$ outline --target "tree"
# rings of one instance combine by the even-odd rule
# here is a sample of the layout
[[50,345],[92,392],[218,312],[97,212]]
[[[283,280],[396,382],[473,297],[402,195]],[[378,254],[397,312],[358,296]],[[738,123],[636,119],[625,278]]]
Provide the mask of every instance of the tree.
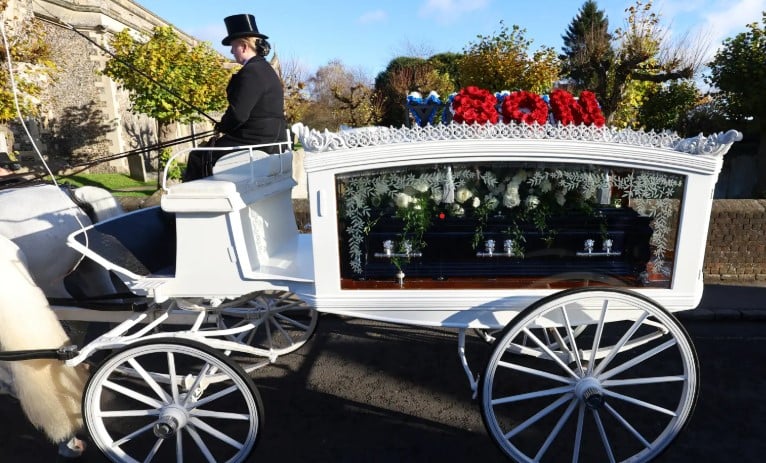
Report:
[[559,77],[560,63],[553,49],[549,47],[541,47],[530,55],[529,51],[532,41],[525,38],[525,30],[514,24],[510,31],[501,20],[500,31],[491,36],[478,35],[478,42],[471,43],[465,48],[463,57],[459,62],[460,83],[464,86],[472,85],[494,91],[521,89],[539,93],[547,92]]
[[291,60],[282,66],[282,78],[285,90],[285,111],[288,124],[292,124],[303,120],[304,115],[310,103],[307,87],[308,76],[305,71],[296,60]]
[[[26,14],[22,14],[14,20],[7,20],[3,18],[11,56],[14,67],[13,71],[19,105],[22,114],[26,116],[34,116],[38,114],[39,108],[39,99],[42,95],[47,83],[54,77],[56,68],[51,59],[51,49],[45,42],[40,28],[36,27],[32,19],[31,11]],[[0,123],[6,123],[17,118],[13,89],[8,72],[2,71],[0,75]],[[3,68],[7,67],[7,56],[5,47],[0,47],[0,58]],[[8,7],[8,0],[0,0],[0,12],[4,12]]]
[[378,75],[375,81],[375,88],[383,96],[383,107],[382,124],[388,126],[400,126],[405,124],[409,116],[405,107],[406,97],[412,92],[418,92],[425,95],[433,91],[437,92],[444,99],[456,89],[449,75],[438,70],[436,65],[443,64],[437,60],[432,62],[427,59],[412,57],[397,57],[390,62],[385,70]]
[[570,79],[570,84],[578,90],[592,89],[597,86],[599,76],[604,74],[614,60],[615,53],[612,44],[612,36],[609,32],[609,23],[603,10],[599,10],[595,1],[589,0],[584,3],[579,12],[568,27],[566,34],[561,37],[564,41],[563,54],[559,56],[563,64],[563,75]]
[[726,39],[709,65],[711,73],[707,80],[719,89],[721,99],[731,117],[742,120],[750,119],[760,138],[758,151],[759,167],[759,178],[757,188],[760,195],[766,195],[766,10],[762,15],[762,24],[752,23],[747,25],[748,31]]
[[648,92],[645,99],[638,109],[638,123],[643,128],[656,130],[671,129],[684,135],[693,135],[688,132],[688,125],[687,115],[702,102],[702,96],[693,81],[689,80],[672,81],[664,85],[657,86]]
[[[599,14],[588,16],[585,12],[592,12],[593,7],[585,3],[580,14],[573,21],[569,29],[576,31],[588,25],[587,21],[591,20],[592,37],[588,38],[588,33],[584,34],[582,42],[574,42],[588,46],[573,49],[578,53],[567,53],[564,68],[570,71],[586,63],[588,81],[584,82],[597,94],[603,112],[610,124],[620,126],[631,125],[637,114],[637,104],[643,100],[646,93],[656,90],[656,84],[673,80],[692,78],[699,66],[704,46],[700,44],[691,45],[684,40],[674,44],[670,43],[660,23],[660,16],[652,11],[652,1],[637,0],[635,4],[626,9],[626,26],[612,32],[610,48],[605,48],[603,27],[606,23],[599,22]],[[565,53],[570,49],[564,48]]]
[[319,130],[327,129],[336,130],[342,126],[350,126],[355,127],[376,124],[380,117],[380,109],[379,100],[368,78],[363,71],[348,69],[340,60],[334,60],[319,68],[314,75],[308,81],[308,92],[310,101],[304,113],[303,121],[306,125]]
[[103,73],[117,82],[129,92],[133,110],[147,115],[157,120],[161,141],[165,141],[168,136],[164,131],[171,122],[190,122],[202,120],[203,116],[200,112],[219,111],[225,109],[227,104],[225,89],[232,71],[226,65],[227,61],[206,43],[191,46],[181,40],[171,26],[155,27],[151,37],[146,40],[136,40],[127,29],[115,35],[110,42],[114,55],[106,64]]

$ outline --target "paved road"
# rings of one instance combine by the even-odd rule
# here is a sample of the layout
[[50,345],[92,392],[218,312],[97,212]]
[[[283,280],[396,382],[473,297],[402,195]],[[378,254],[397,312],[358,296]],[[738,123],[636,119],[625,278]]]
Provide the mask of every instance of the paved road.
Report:
[[[280,359],[279,363],[260,370],[255,376],[266,406],[266,425],[253,462],[421,462],[504,461],[484,429],[477,403],[471,399],[468,386],[457,357],[453,331],[398,326],[324,315],[314,339],[299,352]],[[761,462],[766,449],[762,423],[766,410],[766,321],[766,310],[766,288],[717,287],[708,289],[696,316],[682,317],[700,357],[702,385],[698,406],[688,426],[658,462],[688,463],[693,462]],[[14,400],[0,396],[0,462],[48,463],[56,461],[56,449],[26,422]],[[483,355],[486,347],[477,339],[469,339],[469,354],[473,360]],[[90,463],[105,461],[93,450],[77,461]]]

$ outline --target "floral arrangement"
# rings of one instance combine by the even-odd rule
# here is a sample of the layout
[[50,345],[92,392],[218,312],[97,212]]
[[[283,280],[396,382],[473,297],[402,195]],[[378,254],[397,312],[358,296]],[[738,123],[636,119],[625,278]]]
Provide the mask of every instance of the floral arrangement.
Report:
[[406,240],[417,251],[427,246],[422,237],[426,231],[442,220],[470,220],[474,225],[473,246],[476,250],[484,237],[484,232],[490,220],[502,220],[507,226],[506,236],[514,241],[514,256],[524,256],[523,224],[531,224],[546,235],[543,239],[554,239],[557,231],[548,226],[549,217],[567,211],[592,211],[605,202],[628,203],[642,214],[654,217],[654,233],[650,241],[656,264],[661,266],[667,250],[672,247],[670,236],[674,211],[672,200],[683,186],[682,180],[673,175],[641,170],[620,172],[602,168],[497,164],[485,166],[456,165],[423,167],[418,169],[381,171],[370,175],[355,175],[340,180],[339,189],[342,193],[342,216],[345,220],[351,269],[357,274],[363,271],[364,242],[367,235],[382,217],[396,217],[403,222],[401,239],[397,246],[400,250]]
[[548,105],[544,99],[538,95],[527,91],[517,91],[511,93],[504,97],[501,106],[501,111],[505,122],[514,121],[518,123],[524,123],[531,124],[535,122],[541,125],[547,123],[549,111]]
[[452,103],[453,121],[460,123],[473,124],[473,123],[484,124],[488,122],[493,123],[497,123],[499,119],[499,115],[496,107],[497,103],[497,99],[494,94],[485,89],[474,86],[469,86],[462,89],[452,97]]
[[604,126],[606,121],[594,93],[590,91],[583,91],[577,99],[568,91],[561,89],[554,89],[549,96],[542,96],[526,91],[502,92],[495,94],[475,86],[469,86],[462,89],[450,98],[452,105],[453,120],[459,123],[474,124],[497,123],[502,115],[503,123],[512,122],[530,124],[536,123],[541,125],[547,122],[557,122],[563,125],[575,124],[592,125],[599,127]]
[[575,99],[573,95],[566,90],[556,89],[551,92],[550,98],[551,110],[555,119],[559,121],[562,125],[577,124],[594,125],[601,128],[605,123],[605,119],[600,109],[594,93],[589,91],[583,91],[580,96],[579,100]]

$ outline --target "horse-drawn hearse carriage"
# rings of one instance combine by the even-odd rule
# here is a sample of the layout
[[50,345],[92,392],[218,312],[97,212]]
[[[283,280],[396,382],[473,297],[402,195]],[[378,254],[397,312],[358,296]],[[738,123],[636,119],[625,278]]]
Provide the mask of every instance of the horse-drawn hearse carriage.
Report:
[[[713,191],[726,151],[741,136],[736,132],[684,139],[668,133],[649,133],[583,125],[513,124],[449,124],[397,129],[380,127],[321,133],[298,124],[292,128],[304,149],[311,215],[311,233],[299,231],[292,212],[292,146],[283,143],[280,154],[269,155],[249,146],[219,160],[211,177],[182,184],[163,184],[162,204],[83,227],[69,234],[67,245],[118,277],[120,300],[52,304],[61,320],[112,321],[114,327],[61,357],[71,366],[93,361],[81,404],[84,421],[94,443],[112,461],[245,461],[255,447],[264,409],[252,379],[259,368],[304,345],[316,328],[319,312],[404,324],[453,328],[457,335],[459,356],[491,439],[513,461],[648,461],[661,453],[681,430],[693,411],[699,390],[698,363],[692,342],[672,313],[697,307],[703,291],[702,269]],[[465,352],[466,335],[480,334],[493,347],[486,364],[469,366]],[[111,354],[96,363],[102,350]]]

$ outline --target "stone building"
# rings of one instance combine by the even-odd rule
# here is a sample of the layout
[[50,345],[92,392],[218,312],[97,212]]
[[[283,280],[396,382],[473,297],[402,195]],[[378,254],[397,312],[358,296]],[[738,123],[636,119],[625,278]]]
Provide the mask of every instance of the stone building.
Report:
[[[166,21],[131,0],[11,0],[11,8],[32,10],[32,19],[44,32],[46,42],[52,47],[53,60],[58,69],[55,80],[48,87],[42,102],[42,114],[37,120],[28,122],[33,138],[48,162],[54,167],[101,159],[132,151],[138,151],[157,142],[157,126],[155,121],[142,114],[131,113],[127,92],[121,90],[115,82],[99,73],[110,56],[101,47],[107,48],[112,35],[126,29],[149,36],[155,27],[169,25]],[[90,172],[130,172],[133,177],[145,178],[147,170],[157,167],[156,152],[143,152],[102,163],[91,168]],[[32,145],[17,123],[11,125],[14,134],[13,149],[28,159],[33,159]],[[176,136],[181,137],[210,130],[210,125],[202,123],[196,126],[180,125],[176,127]],[[197,40],[181,31],[177,31],[180,37],[191,45],[198,44]]]

